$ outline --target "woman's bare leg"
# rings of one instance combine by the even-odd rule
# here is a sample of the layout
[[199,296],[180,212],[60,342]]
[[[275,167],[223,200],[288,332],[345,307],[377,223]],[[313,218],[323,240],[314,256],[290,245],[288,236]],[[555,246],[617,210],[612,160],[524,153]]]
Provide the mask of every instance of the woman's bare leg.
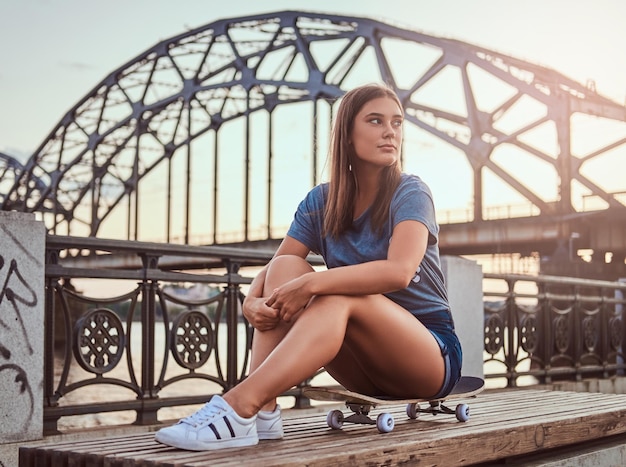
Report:
[[[273,260],[268,269],[266,276],[263,293],[263,297],[269,297],[275,288],[294,278],[314,270],[306,261],[297,257],[289,256],[279,256]],[[291,328],[291,324],[281,321],[276,328],[266,331],[255,330],[253,337],[251,349],[250,373],[252,373],[257,369],[280,342]],[[272,411],[276,405],[276,401],[274,397],[262,407],[262,410]]]
[[[223,396],[241,416],[250,416],[269,404],[280,394],[314,374],[321,367],[328,366],[332,374],[345,385],[366,392],[374,390],[397,396],[429,396],[435,394],[441,387],[444,377],[444,364],[438,344],[428,330],[412,315],[382,295],[352,296],[331,295],[315,297],[287,331],[275,334],[259,347],[254,369],[244,381]],[[268,356],[259,363],[263,354]]]
[[[407,311],[400,308],[399,312],[393,314],[393,320],[389,315],[383,316],[379,313],[358,312],[358,319],[351,319],[341,351],[332,361],[325,365],[326,370],[341,384],[352,390],[373,395],[382,394],[399,397],[427,397],[436,394],[441,388],[445,375],[445,366],[439,345],[428,329]],[[384,300],[389,300],[381,296],[375,296]]]

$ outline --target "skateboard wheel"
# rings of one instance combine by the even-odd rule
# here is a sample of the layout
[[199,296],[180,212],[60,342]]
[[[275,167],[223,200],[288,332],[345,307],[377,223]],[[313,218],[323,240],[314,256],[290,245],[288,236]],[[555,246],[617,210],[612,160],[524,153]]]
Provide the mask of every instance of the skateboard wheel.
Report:
[[470,418],[470,413],[469,406],[466,404],[460,404],[456,406],[455,414],[458,421],[463,422],[467,422]]
[[408,403],[406,407],[406,412],[407,416],[411,419],[417,419],[419,416],[419,404],[415,403]]
[[384,433],[391,432],[395,426],[395,422],[392,415],[389,413],[380,413],[377,418],[376,425],[379,432]]
[[341,429],[343,425],[344,417],[343,413],[339,410],[332,410],[328,412],[326,420],[328,426],[333,429],[337,430]]

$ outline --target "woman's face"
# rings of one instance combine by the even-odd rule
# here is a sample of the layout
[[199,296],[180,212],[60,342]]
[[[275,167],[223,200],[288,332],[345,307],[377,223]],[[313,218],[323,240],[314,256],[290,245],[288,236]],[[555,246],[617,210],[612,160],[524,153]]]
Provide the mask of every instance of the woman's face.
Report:
[[358,160],[352,162],[362,166],[366,165],[381,168],[393,165],[399,159],[402,140],[402,134],[403,112],[394,99],[386,97],[380,97],[367,102],[356,115],[351,135],[351,142]]

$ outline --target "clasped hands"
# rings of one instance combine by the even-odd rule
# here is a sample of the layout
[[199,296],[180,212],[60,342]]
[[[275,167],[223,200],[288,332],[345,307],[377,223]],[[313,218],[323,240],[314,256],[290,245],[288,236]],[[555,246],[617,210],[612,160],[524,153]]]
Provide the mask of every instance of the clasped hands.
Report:
[[243,313],[246,318],[254,328],[263,331],[274,329],[280,322],[291,323],[294,318],[303,310],[311,298],[311,296],[308,292],[304,291],[298,277],[274,289],[272,293],[269,297],[247,297],[243,309]]

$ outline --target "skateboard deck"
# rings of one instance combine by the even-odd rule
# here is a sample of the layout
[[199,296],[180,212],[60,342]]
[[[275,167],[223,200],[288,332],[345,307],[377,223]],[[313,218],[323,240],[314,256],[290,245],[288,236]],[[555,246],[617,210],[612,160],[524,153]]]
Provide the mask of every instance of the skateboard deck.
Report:
[[[370,396],[347,390],[341,387],[320,387],[310,386],[303,388],[303,395],[315,400],[326,401],[338,401],[345,402],[346,406],[354,413],[346,418],[340,410],[331,410],[327,416],[327,425],[334,429],[341,429],[344,423],[369,424],[375,424],[381,433],[392,431],[395,423],[390,413],[380,413],[376,420],[370,418],[369,413],[371,409],[379,406],[407,404],[406,411],[408,418],[417,419],[421,413],[429,413],[433,415],[442,414],[454,414],[458,420],[464,422],[469,420],[469,406],[465,404],[458,404],[455,409],[448,408],[443,402],[474,397],[484,389],[484,380],[476,377],[463,376],[457,383],[449,395],[437,399],[417,398],[395,398],[383,396]],[[429,404],[425,409],[419,406],[423,403]]]

